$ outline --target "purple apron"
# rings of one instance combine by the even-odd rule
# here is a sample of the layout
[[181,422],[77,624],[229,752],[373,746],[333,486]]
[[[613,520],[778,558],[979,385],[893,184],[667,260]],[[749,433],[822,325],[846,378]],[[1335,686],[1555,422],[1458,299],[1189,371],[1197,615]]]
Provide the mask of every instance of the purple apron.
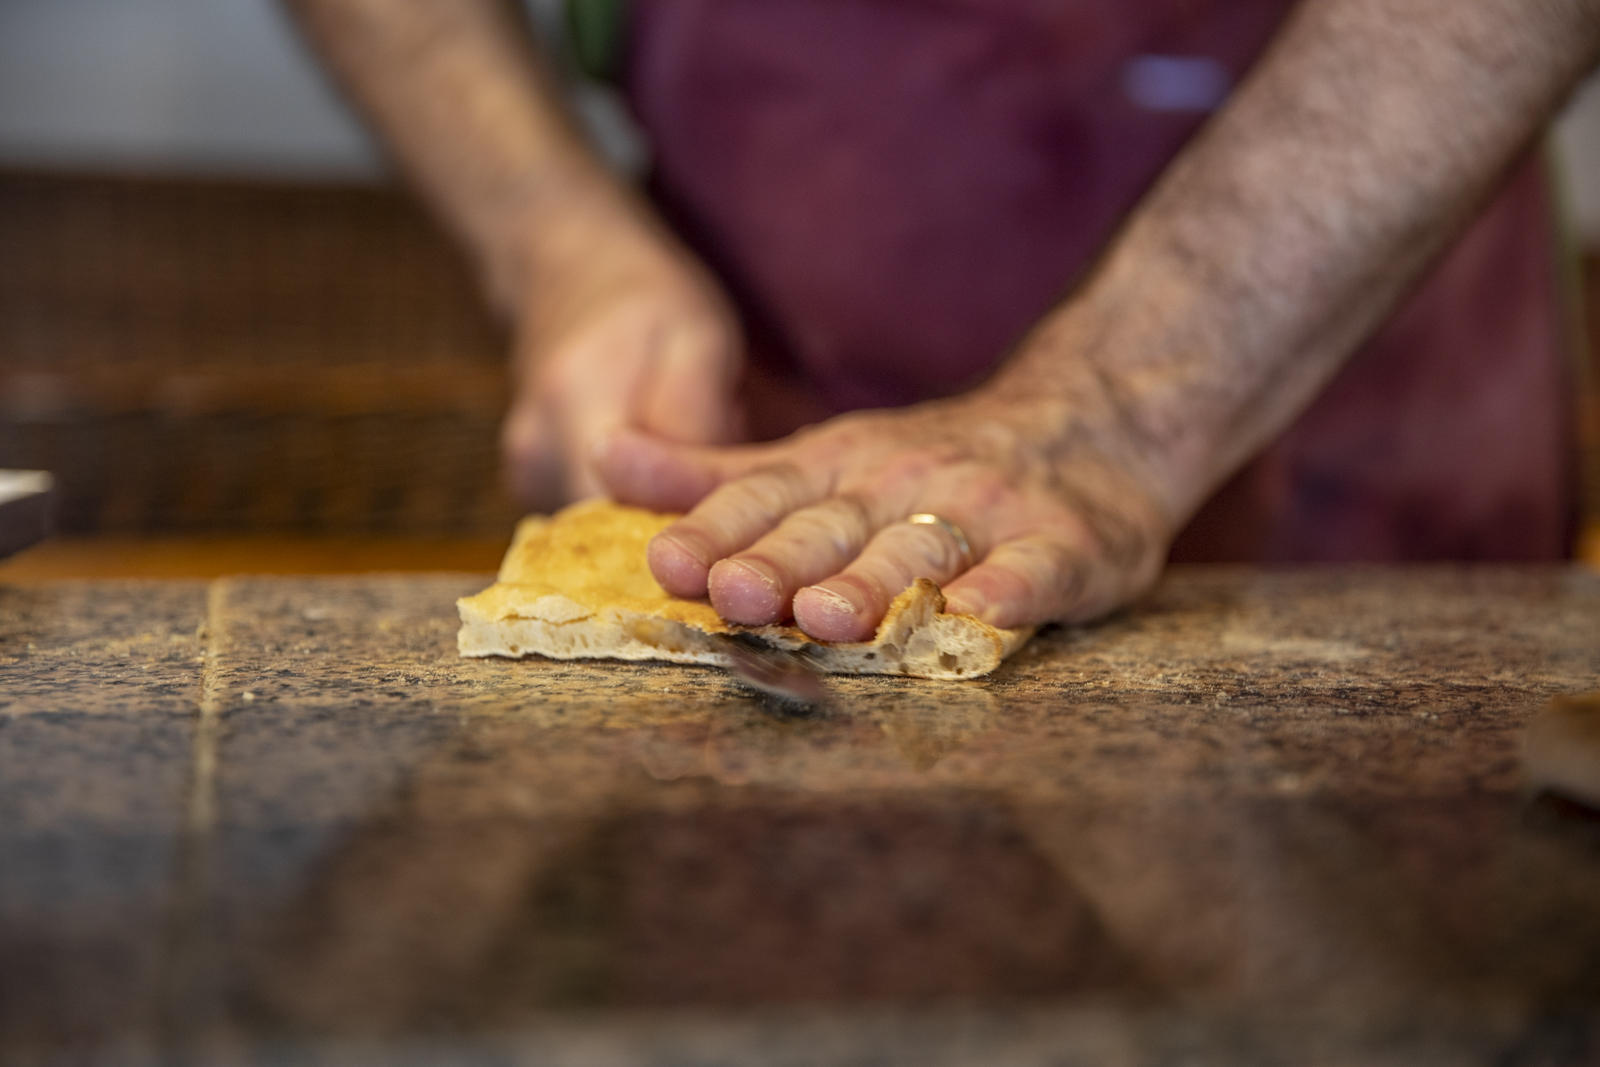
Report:
[[[624,84],[657,155],[652,190],[665,213],[722,277],[739,304],[751,341],[750,402],[759,436],[772,437],[835,412],[949,395],[978,381],[1063,293],[1225,90],[1253,61],[1291,4],[1277,0],[636,0]],[[1571,437],[1547,190],[1538,163],[1528,162],[1410,300],[1290,430],[1212,499],[1178,540],[1173,558],[1195,560],[1552,559],[1566,554],[1572,506]]]

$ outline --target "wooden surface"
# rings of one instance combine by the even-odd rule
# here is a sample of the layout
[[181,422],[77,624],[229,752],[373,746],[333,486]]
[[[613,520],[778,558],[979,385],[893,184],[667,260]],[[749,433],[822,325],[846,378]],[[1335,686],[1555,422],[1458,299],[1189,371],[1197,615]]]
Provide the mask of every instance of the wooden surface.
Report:
[[1479,1064],[1579,1063],[1600,1041],[1600,814],[1521,791],[1518,732],[1551,697],[1600,685],[1600,574],[1576,568],[1179,568],[1136,608],[1096,626],[1051,630],[980,683],[836,678],[833,710],[799,718],[769,707],[714,668],[459,659],[452,599],[486,584],[489,575],[0,584],[0,1061],[21,1063],[112,1050],[117,1062],[548,1063]]
[[[507,399],[506,336],[477,296],[477,281],[452,244],[404,192],[383,188],[0,172],[0,466],[52,469],[61,482],[58,528],[70,534],[276,533],[372,536],[498,537],[508,531],[517,513],[498,487],[497,429]],[[1600,378],[1592,352],[1574,394],[1574,424],[1583,454],[1584,511],[1600,524]],[[1591,336],[1600,337],[1600,261],[1590,258],[1586,284]]]
[[[496,571],[510,538],[319,537],[266,534],[175,537],[69,537],[52,539],[0,562],[0,582],[25,583],[63,579],[106,578],[205,579],[242,574],[291,575],[346,574],[384,572],[469,571]],[[1600,527],[1595,527],[1578,541],[1579,561],[1600,569]]]
[[454,247],[410,197],[400,190],[359,186],[0,172],[0,466],[47,469],[59,478],[58,529],[69,534],[281,533],[338,535],[498,536],[516,517],[498,484],[497,431],[507,397],[506,336],[478,299],[476,280]]

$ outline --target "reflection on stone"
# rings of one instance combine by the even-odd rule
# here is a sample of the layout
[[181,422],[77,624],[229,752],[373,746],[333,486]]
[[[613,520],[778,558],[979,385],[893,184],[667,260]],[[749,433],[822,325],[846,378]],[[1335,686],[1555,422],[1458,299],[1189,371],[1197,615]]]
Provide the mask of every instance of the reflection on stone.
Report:
[[708,774],[706,751],[709,735],[709,726],[704,720],[669,724],[654,730],[634,731],[629,738],[629,748],[641,767],[655,780],[669,781]]
[[[228,582],[145,599],[106,587],[53,595],[0,622],[7,718],[0,719],[0,860],[0,967],[0,1059],[59,1032],[110,1042],[189,1009],[182,992],[206,978],[224,1035],[251,1054],[289,1039],[336,1054],[359,1035],[391,1035],[390,1053],[427,1034],[451,1061],[466,1042],[516,1030],[558,1062],[593,1062],[594,1041],[623,1040],[614,1062],[699,1061],[688,1049],[788,1050],[798,1062],[939,1063],[935,1035],[1015,1052],[1014,1063],[1103,1062],[1564,1063],[1600,1030],[1600,815],[1560,799],[1519,800],[1516,749],[1520,727],[1555,694],[1589,687],[1600,670],[1600,576],[1562,570],[1237,571],[1176,571],[1140,606],[1094,627],[1051,629],[980,685],[944,686],[899,679],[835,679],[836,705],[822,715],[775,715],[715,670],[632,664],[465,661],[454,655],[452,597],[483,583],[477,576]],[[212,767],[214,821],[190,825],[209,875],[165,881],[192,753]],[[163,914],[211,968],[153,986],[162,965]],[[154,644],[125,636],[161,603],[173,617]],[[201,699],[216,719],[214,736],[190,730]],[[902,1032],[869,1020],[910,1011]]]
[[[1391,801],[1192,794],[1134,775],[1144,795],[1059,797],[1041,802],[947,785],[910,791],[731,786],[684,757],[734,745],[778,780],[831,759],[845,768],[859,753],[824,724],[771,722],[758,713],[742,724],[684,721],[613,735],[500,722],[445,745],[412,770],[409,787],[356,826],[276,918],[253,932],[251,999],[263,1020],[316,1032],[404,1033],[409,1027],[518,1027],[550,1010],[827,1004],[1099,1002],[1296,1018],[1360,1030],[1397,1025],[1422,1013],[1454,1018],[1469,1006],[1518,1014],[1551,997],[1600,994],[1594,955],[1600,933],[1600,851],[1565,824],[1526,821],[1509,794]],[[1539,933],[1554,922],[1570,935],[1555,945]],[[673,775],[644,774],[640,752]]]
[[954,998],[1004,1002],[1132,992],[1138,984],[1124,954],[1110,941],[1081,897],[1038,855],[1003,808],[959,798],[819,800],[759,793],[681,810],[641,810],[617,815],[593,828],[586,861],[552,868],[540,895],[580,903],[575,912],[593,915],[609,904],[610,981],[597,1003],[627,1006],[731,1007],[748,1005],[901,1003]]
[[[509,1026],[556,1008],[902,1003],[952,998],[1003,1003],[1080,996],[1147,999],[1147,986],[1080,893],[1037,849],[1002,799],[957,790],[903,795],[846,792],[836,796],[754,787],[736,788],[689,774],[665,783],[614,764],[581,758],[587,740],[501,726],[491,738],[494,756],[476,763],[470,780],[454,772],[461,748],[452,745],[415,770],[414,787],[352,832],[283,914],[255,936],[262,965],[251,997],[262,1017],[297,1027],[399,1033],[423,1020],[447,1026]],[[528,781],[556,784],[580,776],[589,781],[589,807],[563,801],[544,811],[517,799]],[[626,739],[630,751],[688,741],[679,753],[701,747],[696,733],[679,723],[665,736]]]
[[988,729],[998,702],[991,691],[981,683],[948,685],[918,701],[896,701],[874,709],[873,717],[903,759],[917,771],[929,771],[942,759]]

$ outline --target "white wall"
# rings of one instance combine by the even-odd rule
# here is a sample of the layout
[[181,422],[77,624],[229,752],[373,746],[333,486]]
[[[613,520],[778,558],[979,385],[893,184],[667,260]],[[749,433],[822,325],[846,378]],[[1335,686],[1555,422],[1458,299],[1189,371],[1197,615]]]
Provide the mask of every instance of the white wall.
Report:
[[[186,172],[378,179],[385,171],[381,155],[329,86],[273,0],[0,0],[0,164],[113,167]],[[1580,93],[1557,127],[1575,213],[1590,244],[1600,245],[1600,77]],[[625,131],[617,131],[604,101],[586,97],[579,101],[624,164],[630,163]],[[540,21],[549,22],[556,0],[527,0]]]
[[304,51],[288,21],[272,0],[0,0],[0,163],[328,177],[375,177],[383,173],[379,154]]
[[1569,104],[1556,126],[1557,145],[1565,170],[1567,196],[1577,224],[1589,247],[1600,247],[1600,76],[1591,76]]

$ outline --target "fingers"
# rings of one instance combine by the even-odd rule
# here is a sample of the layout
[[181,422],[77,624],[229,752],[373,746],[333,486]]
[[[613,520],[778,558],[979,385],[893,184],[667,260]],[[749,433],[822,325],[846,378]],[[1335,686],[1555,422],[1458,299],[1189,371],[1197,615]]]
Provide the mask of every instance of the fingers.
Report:
[[791,513],[816,501],[823,493],[813,476],[788,463],[758,469],[713,490],[689,515],[664,530],[650,541],[649,560],[653,574],[666,590],[676,596],[697,598],[707,596],[710,569],[714,564],[751,545]]
[[617,498],[666,510],[699,505],[652,541],[648,560],[657,579],[674,596],[709,597],[721,616],[733,622],[756,626],[782,621],[790,615],[811,637],[834,642],[869,640],[894,598],[921,576],[940,582],[947,597],[947,611],[974,615],[999,628],[1091,618],[1122,603],[1148,585],[1158,571],[1161,553],[1143,553],[1142,561],[1108,560],[1100,538],[1080,516],[1063,513],[987,552],[988,520],[963,518],[960,523],[982,562],[972,568],[956,537],[939,525],[914,524],[877,513],[884,505],[864,498],[827,496],[829,479],[810,466],[785,462],[781,446],[715,449],[673,445],[626,430],[616,435],[598,464]]
[[749,548],[717,563],[710,568],[708,584],[711,601],[719,614],[730,621],[750,625],[762,625],[782,621],[790,615],[792,600],[799,589],[839,572],[855,558],[872,535],[874,525],[864,505],[855,499],[841,497],[795,511]]
[[1148,587],[1159,569],[1161,551],[1137,552],[1138,559],[1109,558],[1102,534],[1080,514],[1042,512],[985,555],[993,523],[985,517],[958,520],[982,562],[972,568],[957,539],[939,524],[912,524],[886,513],[883,498],[829,496],[831,477],[782,446],[707,448],[675,445],[625,430],[614,437],[598,465],[615,495],[623,501],[673,511],[697,504],[686,518],[662,531],[650,544],[649,561],[657,580],[674,596],[707,597],[724,619],[751,626],[793,619],[810,636],[835,643],[870,639],[894,598],[921,576],[933,579],[944,587],[948,611],[973,615],[1000,628],[1093,618]]
[[1054,538],[1035,536],[998,545],[987,557],[946,589],[947,611],[973,615],[1001,629],[1059,617],[1080,600],[1086,590],[1088,569],[1085,557]]
[[811,636],[828,641],[864,641],[872,636],[893,599],[920,577],[931,578],[942,585],[959,575],[969,562],[951,533],[938,526],[895,522],[880,529],[855,561],[838,574],[796,593],[792,604],[797,624]]
[[1159,572],[1161,557],[1158,553],[1128,565],[1107,560],[1103,552],[1093,551],[1064,535],[1038,535],[1017,539],[996,547],[982,562],[945,588],[948,612],[971,614],[1001,629],[1050,621],[1075,622],[1095,618],[1147,588]]

